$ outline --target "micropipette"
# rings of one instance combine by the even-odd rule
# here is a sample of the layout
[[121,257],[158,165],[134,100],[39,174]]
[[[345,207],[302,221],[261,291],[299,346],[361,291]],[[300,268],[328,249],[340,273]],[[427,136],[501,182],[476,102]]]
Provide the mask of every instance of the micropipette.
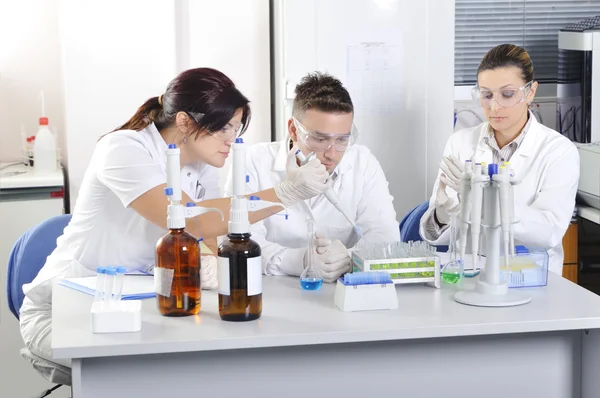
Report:
[[[344,216],[361,239],[368,243],[368,241],[360,229],[344,210],[341,206],[339,197],[333,189],[334,188],[330,188],[324,192],[325,196],[334,207]],[[306,156],[299,150],[296,151],[296,156],[302,165],[306,164],[316,156],[315,151]],[[333,183],[337,177],[337,173],[335,176],[331,177]]]
[[460,259],[464,262],[467,240],[469,213],[469,202],[471,186],[471,181],[473,173],[472,170],[472,162],[466,159],[464,171],[462,176],[460,198],[461,203],[460,206],[460,235],[459,239],[460,243]]
[[482,174],[482,163],[476,163],[473,172],[471,191],[471,203],[472,207],[471,214],[471,235],[472,239],[471,244],[473,268],[473,272],[475,272],[479,257],[478,255],[479,251],[481,222],[483,198],[483,184],[490,179],[488,176]]
[[499,173],[493,175],[493,180],[498,183],[500,196],[499,197],[501,223],[501,227],[503,238],[505,265],[508,269],[509,265],[509,258],[510,254],[509,247],[510,242],[511,216],[510,189],[510,176],[505,166],[500,166]]

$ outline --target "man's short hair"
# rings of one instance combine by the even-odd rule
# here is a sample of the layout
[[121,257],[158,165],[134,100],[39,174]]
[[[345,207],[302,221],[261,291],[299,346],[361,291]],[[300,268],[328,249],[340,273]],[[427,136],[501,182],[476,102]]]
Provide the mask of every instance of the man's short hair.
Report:
[[313,109],[329,113],[352,113],[354,109],[350,95],[339,80],[329,74],[320,72],[313,72],[302,78],[301,82],[295,87],[295,98],[293,104],[292,115],[298,118],[309,109]]

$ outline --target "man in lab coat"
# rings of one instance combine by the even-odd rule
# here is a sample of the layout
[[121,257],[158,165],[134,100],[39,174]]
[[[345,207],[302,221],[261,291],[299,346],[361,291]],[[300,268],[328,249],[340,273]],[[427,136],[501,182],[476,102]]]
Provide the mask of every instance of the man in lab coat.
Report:
[[[292,116],[287,124],[289,136],[279,142],[257,144],[249,149],[247,155],[248,192],[253,192],[273,186],[285,178],[287,152],[295,145],[306,156],[314,152],[319,161],[326,167],[334,182],[332,188],[340,198],[340,205],[357,225],[369,242],[399,241],[399,228],[387,181],[379,162],[365,146],[356,144],[357,132],[353,125],[354,109],[349,93],[335,77],[321,73],[313,73],[306,76],[296,88]],[[285,211],[252,226],[251,231],[252,237],[262,248],[263,272],[268,275],[291,275],[298,276],[302,273],[308,245],[306,219],[315,220],[314,252],[314,264],[320,268],[326,282],[333,282],[350,269],[350,250],[359,240],[359,236],[345,218],[323,195],[314,198],[289,207],[285,218]],[[232,176],[231,171],[225,188],[226,195],[232,196]]]

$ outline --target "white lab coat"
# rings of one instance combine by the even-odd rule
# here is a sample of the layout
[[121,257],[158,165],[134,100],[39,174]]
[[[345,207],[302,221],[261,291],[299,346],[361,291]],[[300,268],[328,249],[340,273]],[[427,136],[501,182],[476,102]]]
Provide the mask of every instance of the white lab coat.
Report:
[[[575,145],[568,139],[559,133],[540,124],[531,113],[531,125],[522,142],[510,160],[510,166],[514,170],[516,178],[522,182],[514,187],[515,215],[518,222],[514,226],[515,243],[531,248],[547,249],[549,256],[549,270],[562,276],[563,256],[562,239],[569,225],[574,209],[579,177],[579,155]],[[494,160],[491,148],[482,140],[490,124],[486,122],[474,127],[458,131],[449,138],[444,151],[444,156],[454,155],[462,161],[470,159],[474,162],[485,162],[489,164]],[[421,219],[420,232],[422,238],[426,236],[426,223],[434,209],[435,199],[439,181],[439,175],[435,183],[428,210]],[[446,245],[449,241],[449,230],[447,229],[435,240],[427,240],[431,245]],[[448,187],[446,191],[455,201],[458,194]]]
[[[348,222],[324,196],[324,194],[314,198],[292,206],[287,209],[288,216],[287,221],[281,212],[253,225],[251,229],[252,238],[262,247],[263,273],[274,275],[300,275],[303,269],[303,258],[307,247],[306,218],[314,218],[316,231],[323,231],[330,240],[339,239],[349,250],[358,242],[358,236]],[[354,144],[347,152],[334,172],[338,172],[338,177],[333,186],[340,198],[342,206],[355,221],[370,242],[399,240],[399,228],[393,204],[393,199],[388,190],[388,183],[378,161],[366,147]],[[284,141],[258,144],[250,148],[247,153],[248,193],[255,192],[271,188],[285,178],[289,139]],[[225,195],[232,196],[232,176],[230,172],[225,188]]]

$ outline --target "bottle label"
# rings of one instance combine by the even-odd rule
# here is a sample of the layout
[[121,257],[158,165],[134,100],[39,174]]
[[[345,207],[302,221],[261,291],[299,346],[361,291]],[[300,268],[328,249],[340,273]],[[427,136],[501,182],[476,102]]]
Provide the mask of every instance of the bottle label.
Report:
[[[262,261],[261,256],[247,259],[247,292],[248,296],[254,296],[262,293]],[[226,295],[230,295],[230,276],[229,259],[224,257],[217,257],[218,265],[218,288],[219,294]]]
[[257,295],[262,293],[262,261],[261,256],[247,259],[247,286],[248,296],[252,296]]
[[171,290],[174,273],[174,270],[160,267],[154,267],[154,280],[155,292],[159,295],[166,297],[169,297],[171,294]]
[[218,290],[219,294],[230,296],[230,289],[229,266],[229,259],[224,257],[219,256],[217,259],[217,264]]

